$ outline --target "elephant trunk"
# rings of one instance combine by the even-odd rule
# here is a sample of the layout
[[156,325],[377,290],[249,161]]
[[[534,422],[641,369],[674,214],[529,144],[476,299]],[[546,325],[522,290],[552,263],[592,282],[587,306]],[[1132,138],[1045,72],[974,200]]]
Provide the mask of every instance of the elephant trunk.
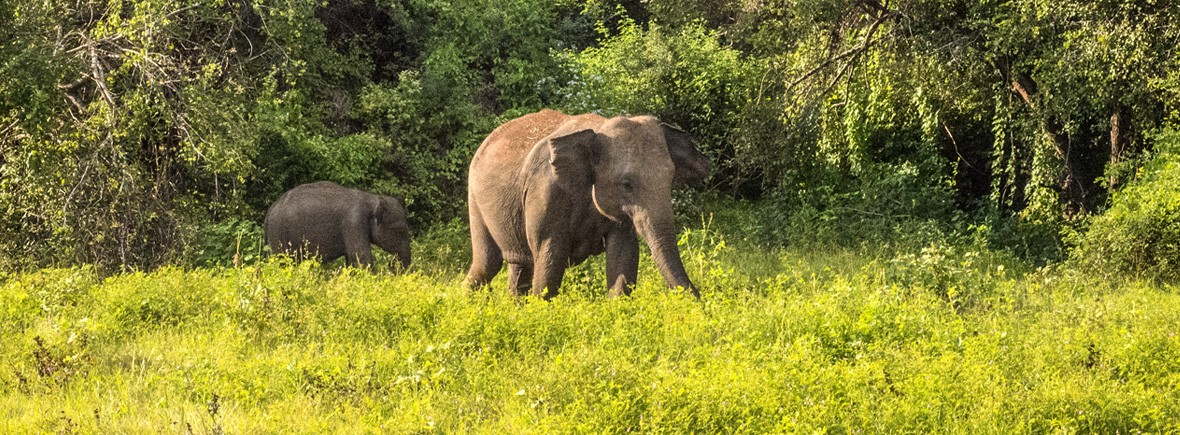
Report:
[[405,271],[410,267],[411,261],[410,245],[408,242],[403,244],[397,250],[396,254],[402,267],[402,270]]
[[669,287],[681,287],[691,292],[694,296],[699,298],[699,292],[688,276],[682,261],[677,244],[677,232],[672,211],[669,206],[665,213],[636,213],[633,217],[637,232],[642,236],[651,250],[653,259]]

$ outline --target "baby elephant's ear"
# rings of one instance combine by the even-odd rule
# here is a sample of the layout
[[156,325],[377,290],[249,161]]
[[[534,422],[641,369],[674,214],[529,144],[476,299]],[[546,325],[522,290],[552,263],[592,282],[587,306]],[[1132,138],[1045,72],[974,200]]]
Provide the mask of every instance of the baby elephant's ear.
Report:
[[372,216],[373,221],[377,224],[384,225],[398,224],[406,219],[406,210],[400,201],[396,197],[382,195],[377,197]]
[[583,184],[587,187],[592,183],[591,176],[591,167],[595,158],[595,153],[597,145],[597,134],[591,129],[585,129],[549,139],[549,161],[557,178],[557,182],[567,187],[577,187]]
[[677,187],[702,182],[711,173],[711,163],[707,157],[696,149],[691,135],[678,128],[662,123],[662,128],[669,153],[675,166],[673,185]]

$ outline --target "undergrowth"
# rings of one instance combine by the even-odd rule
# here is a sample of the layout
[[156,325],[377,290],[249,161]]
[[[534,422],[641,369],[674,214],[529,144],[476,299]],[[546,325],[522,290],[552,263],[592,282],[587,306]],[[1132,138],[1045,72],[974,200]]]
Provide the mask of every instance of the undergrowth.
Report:
[[1096,278],[1060,270],[1030,268],[999,254],[936,243],[886,256],[847,250],[769,250],[705,217],[683,232],[680,241],[688,271],[703,292],[700,300],[665,287],[647,256],[642,262],[639,287],[627,298],[607,299],[601,256],[569,271],[561,295],[550,302],[507,296],[505,273],[497,277],[491,290],[469,291],[461,286],[465,236],[457,225],[439,227],[416,241],[417,265],[402,275],[271,259],[239,267],[173,268],[103,277],[90,268],[49,269],[0,277],[0,432],[117,433],[395,432],[577,433],[666,432],[671,433],[860,432],[1173,432],[1180,429],[1180,298],[1172,287]]

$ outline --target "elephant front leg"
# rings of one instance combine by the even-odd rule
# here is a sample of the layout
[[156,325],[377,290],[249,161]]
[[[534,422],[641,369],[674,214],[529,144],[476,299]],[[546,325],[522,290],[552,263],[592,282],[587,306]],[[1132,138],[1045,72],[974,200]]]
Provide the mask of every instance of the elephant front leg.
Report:
[[353,266],[362,267],[371,269],[373,258],[371,245],[370,232],[369,228],[363,225],[368,221],[355,221],[349,220],[343,230],[344,234],[343,243],[346,264]]
[[549,240],[543,240],[538,248],[534,250],[534,254],[532,294],[548,300],[557,295],[569,260],[568,245]]
[[531,265],[510,263],[508,267],[509,271],[509,277],[508,286],[511,293],[515,296],[521,296],[527,294],[530,290],[533,273],[533,269]]
[[371,249],[365,249],[358,252],[349,253],[346,257],[346,264],[355,267],[362,267],[367,269],[371,269],[373,258]]
[[634,228],[627,224],[621,225],[617,224],[606,236],[606,271],[610,297],[615,297],[629,295],[637,281],[639,254],[638,238]]

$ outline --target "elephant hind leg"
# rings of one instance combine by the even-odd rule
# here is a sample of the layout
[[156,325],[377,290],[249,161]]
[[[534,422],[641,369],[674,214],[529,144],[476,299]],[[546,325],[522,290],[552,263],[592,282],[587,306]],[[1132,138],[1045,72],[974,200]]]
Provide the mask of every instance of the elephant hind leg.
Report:
[[472,247],[472,263],[466,278],[466,283],[469,288],[478,288],[486,286],[499,272],[503,263],[503,253],[492,237],[491,233],[484,223],[473,203],[470,210],[470,228]]

